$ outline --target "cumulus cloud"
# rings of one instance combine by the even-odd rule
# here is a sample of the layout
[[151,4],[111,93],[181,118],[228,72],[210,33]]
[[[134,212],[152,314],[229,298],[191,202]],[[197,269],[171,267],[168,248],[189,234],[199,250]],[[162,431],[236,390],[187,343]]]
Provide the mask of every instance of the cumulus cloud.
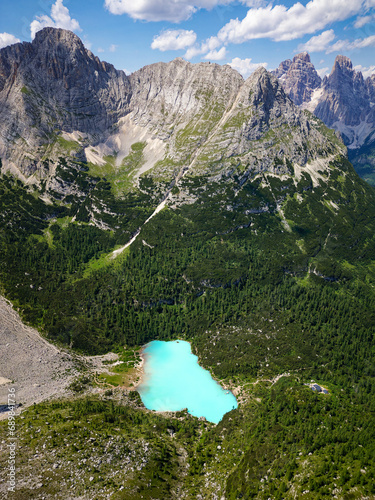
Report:
[[207,54],[204,57],[204,59],[217,61],[219,60],[223,60],[226,56],[226,49],[227,48],[223,47],[219,50],[212,50]]
[[163,32],[154,38],[150,48],[157,49],[161,51],[187,49],[185,48],[192,46],[196,42],[197,34],[192,30],[168,30]]
[[251,58],[241,59],[239,57],[235,57],[230,63],[228,63],[231,67],[235,69],[245,78],[246,78],[259,67],[262,66],[265,68],[267,67],[268,63],[262,62],[264,63],[253,63]]
[[353,41],[345,40],[339,40],[331,46],[326,50],[327,53],[338,52],[348,51],[357,49],[361,49],[367,47],[375,47],[375,35],[373,35],[363,39],[357,39]]
[[[204,54],[208,52],[215,54],[218,51],[216,51],[222,44],[216,36],[212,36],[200,44],[201,45],[197,44],[189,48],[184,56],[185,58],[189,60],[198,55]],[[217,60],[219,59],[214,59]]]
[[13,35],[5,32],[1,33],[0,34],[0,49],[13,44],[18,43],[21,41]]
[[329,68],[327,67],[323,67],[325,68],[316,69],[317,72],[319,76],[323,79],[325,75],[326,76],[329,72]]
[[362,65],[358,65],[354,66],[354,68],[358,73],[360,71],[364,77],[365,78],[372,76],[374,73],[375,75],[375,65],[367,67],[363,67]]
[[163,21],[178,22],[189,19],[193,13],[200,9],[210,10],[217,6],[231,3],[235,0],[130,0],[105,0],[105,6],[111,13],[116,15],[127,14],[133,19],[149,21]]
[[334,40],[335,36],[334,32],[332,29],[323,32],[319,35],[313,37],[305,43],[298,46],[298,51],[317,52],[325,51],[329,47],[331,42]]
[[69,10],[63,4],[63,0],[56,0],[55,4],[52,5],[51,10],[51,17],[46,15],[38,16],[30,23],[31,38],[34,39],[36,33],[42,29],[46,27],[52,27],[61,28],[73,31],[81,31],[79,23],[76,19],[72,19],[70,15]]
[[188,48],[184,56],[183,57],[188,60],[190,60],[195,57],[199,55],[202,55],[202,51],[199,45]]
[[109,48],[110,53],[111,52],[115,52],[117,50],[118,46],[119,45],[111,44]]
[[249,9],[246,16],[243,20],[233,19],[226,24],[218,33],[218,38],[224,43],[234,43],[238,44],[252,39],[269,38],[275,41],[284,41],[291,40],[322,30],[327,26],[335,22],[344,20],[358,13],[362,9],[363,0],[329,0],[312,0],[304,6],[299,1],[289,8],[283,5],[278,5]]

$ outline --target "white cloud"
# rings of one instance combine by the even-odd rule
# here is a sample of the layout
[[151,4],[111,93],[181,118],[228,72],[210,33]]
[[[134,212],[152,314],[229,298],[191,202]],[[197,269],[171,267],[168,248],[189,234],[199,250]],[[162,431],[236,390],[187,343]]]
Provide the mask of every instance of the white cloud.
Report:
[[0,34],[0,49],[13,44],[18,43],[21,41],[13,35],[5,32],[1,33]]
[[364,77],[365,78],[369,77],[374,74],[375,74],[375,65],[368,67],[364,67],[362,65],[358,65],[354,66],[354,68],[358,73],[360,71]]
[[189,60],[198,55],[201,55],[207,52],[212,52],[217,50],[214,49],[218,49],[222,44],[218,39],[217,37],[213,36],[201,43],[201,45],[197,44],[196,45],[189,48],[184,56],[184,58]]
[[259,67],[262,66],[265,68],[267,67],[268,63],[262,62],[264,63],[253,63],[251,58],[241,59],[239,57],[235,57],[230,63],[228,63],[231,67],[235,69],[245,78],[246,78]]
[[97,50],[98,53],[103,53],[106,51],[101,47],[100,46]]
[[227,48],[223,47],[219,50],[212,50],[207,54],[204,57],[204,59],[217,61],[220,60],[224,59],[226,56],[226,49]]
[[268,3],[264,0],[241,0],[241,3],[247,6],[252,8],[255,7],[259,7]]
[[117,50],[118,46],[119,45],[111,44],[109,48],[110,53],[111,52],[115,52]]
[[203,53],[200,47],[198,46],[194,46],[189,48],[188,48],[184,56],[183,57],[188,60],[190,60],[198,55],[200,55]]
[[359,17],[357,18],[354,24],[355,29],[356,28],[360,28],[369,23],[374,19],[374,16],[372,15],[367,15],[369,16]]
[[163,32],[159,35],[154,38],[150,48],[157,49],[161,51],[174,50],[179,50],[184,49],[191,46],[195,43],[197,37],[196,33],[192,30],[168,30]]
[[371,47],[375,46],[375,35],[373,35],[363,39],[357,39],[352,42],[348,40],[338,40],[337,42],[327,49],[326,53],[339,52],[365,48],[366,47]]
[[362,7],[363,0],[329,0],[311,0],[305,6],[298,2],[288,8],[283,5],[277,5],[250,9],[243,20],[233,19],[226,24],[218,33],[218,38],[224,43],[242,43],[251,39],[269,38],[276,41],[292,40],[321,30],[335,22],[344,20],[358,13]]
[[326,51],[330,44],[334,40],[335,36],[334,32],[332,29],[323,32],[319,35],[313,37],[305,43],[298,46],[298,51],[317,52]]
[[322,78],[323,80],[324,76],[326,76],[329,72],[329,68],[327,67],[323,67],[325,68],[316,69],[317,72],[321,79]]
[[127,14],[133,19],[151,21],[165,21],[178,22],[189,19],[193,13],[200,9],[210,10],[219,5],[231,4],[235,0],[105,0],[105,6],[111,13],[116,15]]
[[61,28],[73,31],[81,31],[79,23],[76,19],[71,19],[69,11],[63,4],[63,0],[56,0],[55,4],[52,5],[51,10],[51,17],[46,15],[38,16],[30,23],[31,38],[34,39],[36,33],[40,30],[46,27],[52,27]]

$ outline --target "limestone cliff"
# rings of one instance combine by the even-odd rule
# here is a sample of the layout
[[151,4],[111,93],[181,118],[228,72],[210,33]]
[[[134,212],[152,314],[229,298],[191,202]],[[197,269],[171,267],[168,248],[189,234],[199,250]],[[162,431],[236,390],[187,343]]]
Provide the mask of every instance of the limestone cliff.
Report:
[[[76,168],[87,163],[95,175],[121,175],[128,189],[137,188],[141,176],[146,174],[161,182],[174,183],[185,175],[205,175],[212,178],[223,177],[235,173],[244,177],[262,172],[287,175],[295,167],[299,169],[316,160],[329,158],[344,151],[342,143],[323,132],[321,123],[305,111],[300,110],[287,95],[277,78],[261,67],[245,81],[232,67],[208,63],[192,64],[179,58],[169,63],[152,64],[129,76],[95,57],[72,32],[46,27],[36,35],[34,42],[13,45],[0,51],[0,152],[4,169],[12,170],[30,184],[43,182],[51,192],[76,193],[71,185],[54,174],[60,158],[75,160]],[[303,100],[319,82],[307,54],[299,54],[288,66],[287,76],[305,75],[310,91],[300,83],[289,86],[296,99]]]

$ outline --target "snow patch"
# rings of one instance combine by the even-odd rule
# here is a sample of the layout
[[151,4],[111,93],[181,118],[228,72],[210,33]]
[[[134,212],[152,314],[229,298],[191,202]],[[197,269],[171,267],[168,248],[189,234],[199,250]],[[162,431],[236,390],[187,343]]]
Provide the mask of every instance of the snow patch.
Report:
[[355,126],[350,126],[338,121],[333,123],[332,127],[349,138],[351,142],[347,149],[356,149],[362,146],[366,138],[370,134],[374,127],[374,125],[364,120],[362,120],[360,124]]
[[313,113],[315,109],[319,103],[321,98],[323,94],[323,88],[317,88],[312,93],[310,101],[303,103],[300,107],[301,109],[305,109]]

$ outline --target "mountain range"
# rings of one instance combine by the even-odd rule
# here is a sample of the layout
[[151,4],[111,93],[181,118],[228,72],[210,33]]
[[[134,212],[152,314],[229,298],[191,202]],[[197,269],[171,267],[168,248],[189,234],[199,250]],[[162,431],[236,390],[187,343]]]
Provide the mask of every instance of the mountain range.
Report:
[[352,62],[348,57],[340,55],[336,57],[334,65],[330,74],[321,79],[317,73],[307,52],[296,55],[292,60],[283,61],[273,73],[278,77],[286,92],[297,105],[304,109],[308,109],[324,122],[327,126],[338,131],[349,151],[349,156],[358,172],[371,183],[373,183],[374,156],[373,152],[375,137],[375,75],[364,79],[361,72],[353,69]]
[[[58,369],[59,385],[65,360],[70,358],[67,377],[80,372],[62,398],[23,409],[17,434],[22,445],[18,475],[20,498],[224,499],[251,498],[370,498],[374,493],[374,455],[375,196],[374,188],[358,176],[348,158],[348,151],[360,173],[371,180],[374,78],[364,80],[346,57],[338,56],[331,74],[321,81],[306,52],[282,63],[273,74],[260,67],[246,80],[229,65],[192,64],[182,59],[153,64],[128,75],[95,57],[71,31],[44,27],[31,43],[16,44],[0,50],[0,289],[25,321],[57,348],[43,351]],[[239,407],[225,415],[217,426],[190,416],[186,411],[157,414],[142,407],[136,388],[141,347],[151,340],[188,339],[202,366],[238,397]],[[18,385],[17,374],[25,370],[25,361],[1,365],[1,380]],[[31,395],[37,391],[37,371],[44,361],[41,353],[33,371]],[[327,388],[327,395],[311,391],[312,380]],[[6,441],[7,427],[0,424],[0,440]],[[0,465],[5,467],[8,455],[1,449]],[[106,355],[98,373],[99,355]],[[8,386],[1,384],[0,397]]]

